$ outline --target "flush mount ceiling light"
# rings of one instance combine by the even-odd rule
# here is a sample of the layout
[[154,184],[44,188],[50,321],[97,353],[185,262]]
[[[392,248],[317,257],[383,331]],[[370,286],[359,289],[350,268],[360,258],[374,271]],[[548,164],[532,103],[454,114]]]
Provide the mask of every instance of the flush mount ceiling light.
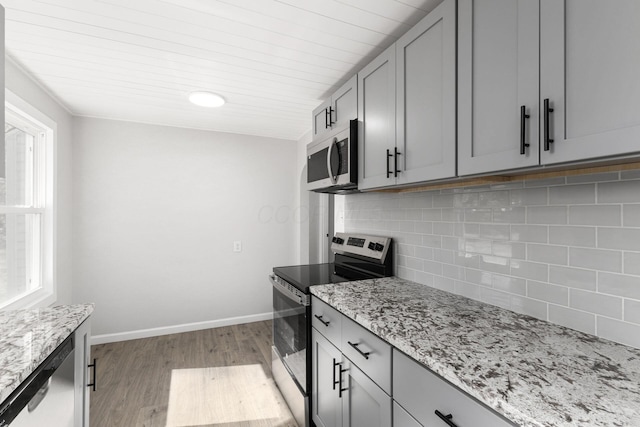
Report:
[[226,103],[225,102],[224,98],[219,95],[210,92],[202,91],[196,91],[189,94],[189,101],[194,104],[198,106],[206,107],[210,108],[219,107]]

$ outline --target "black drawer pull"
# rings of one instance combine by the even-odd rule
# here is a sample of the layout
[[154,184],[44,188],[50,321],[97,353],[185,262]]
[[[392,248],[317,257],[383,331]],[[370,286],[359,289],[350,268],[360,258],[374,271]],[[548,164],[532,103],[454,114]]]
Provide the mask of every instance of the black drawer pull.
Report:
[[451,427],[459,427],[450,419],[454,418],[452,414],[445,415],[440,412],[441,411],[435,410],[435,414],[441,419],[448,425]]
[[323,316],[314,315],[321,323],[327,327],[329,326],[330,322],[331,321],[327,321],[323,320]]
[[526,148],[530,146],[530,144],[525,142],[526,136],[526,119],[530,119],[530,115],[526,115],[526,108],[523,104],[523,106],[521,106],[521,123],[520,154],[525,156],[525,152]]
[[348,340],[348,344],[353,347],[356,351],[366,359],[368,360],[371,353],[372,352],[364,352],[358,348],[359,344],[360,343],[353,343],[349,341]]
[[92,382],[88,384],[87,383],[87,387],[91,387],[94,392],[96,391],[96,379],[97,363],[95,358],[94,357],[93,362],[93,363],[88,365],[87,367],[89,368],[93,368],[92,377]]

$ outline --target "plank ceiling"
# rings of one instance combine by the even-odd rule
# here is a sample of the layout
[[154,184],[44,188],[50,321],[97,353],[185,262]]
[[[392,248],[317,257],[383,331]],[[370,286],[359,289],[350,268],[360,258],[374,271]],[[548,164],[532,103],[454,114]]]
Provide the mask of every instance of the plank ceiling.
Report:
[[[74,115],[107,118],[298,140],[311,126],[311,110],[349,78],[435,7],[442,0],[0,0],[6,10],[6,49],[9,56],[29,73]],[[192,106],[186,96],[193,90],[208,90],[221,94],[228,102],[222,108],[208,109]]]

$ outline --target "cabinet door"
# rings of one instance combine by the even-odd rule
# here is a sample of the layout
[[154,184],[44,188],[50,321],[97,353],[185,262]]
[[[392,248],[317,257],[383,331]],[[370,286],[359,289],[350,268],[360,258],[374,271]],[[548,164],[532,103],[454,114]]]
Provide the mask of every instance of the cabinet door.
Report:
[[396,144],[400,153],[398,161],[400,172],[396,183],[403,184],[456,176],[456,0],[446,0],[396,42],[397,66],[397,103]]
[[[541,161],[545,164],[640,152],[640,64],[640,3],[636,0],[602,1],[596,0],[541,0],[541,99],[549,99],[550,106],[554,111],[550,113],[549,130],[553,143],[549,144],[549,151],[542,151]],[[544,121],[540,129],[544,136]]]
[[342,356],[341,352],[313,327],[312,330],[312,419],[317,427],[340,427],[342,424],[342,409],[339,389],[340,385],[338,380],[342,363]]
[[422,427],[422,425],[418,422],[396,402],[393,402],[393,427]]
[[358,140],[358,160],[359,170],[358,185],[360,189],[365,189],[386,186],[395,184],[394,174],[387,174],[387,165],[393,166],[393,159],[387,156],[388,151],[393,154],[395,147],[395,113],[396,109],[395,70],[395,43],[358,73],[358,118],[360,122]]
[[75,346],[74,377],[75,399],[75,413],[74,417],[75,421],[74,425],[78,427],[89,427],[89,418],[90,390],[88,387],[91,381],[90,373],[88,366],[91,362],[91,353],[90,344],[91,336],[90,319],[86,319],[74,332]]
[[328,99],[312,111],[312,121],[313,133],[312,138],[315,139],[318,135],[322,135],[323,133],[328,131],[330,125],[328,122],[329,118],[328,114],[331,103],[331,99]]
[[[539,165],[539,140],[538,135],[539,103],[539,1],[523,0],[459,0],[458,35],[458,175],[467,175]],[[521,155],[521,139],[524,126],[524,144],[529,144]],[[522,105],[529,118],[521,118]]]
[[353,363],[345,362],[345,367],[347,370],[343,376],[343,388],[347,388],[342,397],[343,423],[343,427],[391,427],[392,423],[392,399],[369,378]]
[[357,118],[357,75],[355,75],[333,94],[332,99],[331,112],[332,116],[331,123],[332,128],[343,126],[348,124],[350,120]]

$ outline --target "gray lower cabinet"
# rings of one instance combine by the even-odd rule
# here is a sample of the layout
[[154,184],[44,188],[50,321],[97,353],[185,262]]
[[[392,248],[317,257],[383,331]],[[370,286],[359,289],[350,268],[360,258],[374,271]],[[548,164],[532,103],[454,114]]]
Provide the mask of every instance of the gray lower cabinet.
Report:
[[339,349],[313,327],[312,330],[312,419],[317,427],[392,427],[392,401],[390,396],[386,393],[355,364],[345,357]]
[[393,397],[396,404],[402,407],[406,413],[401,412],[395,416],[399,423],[394,427],[443,427],[450,425],[442,418],[446,418],[457,427],[511,427],[515,425],[438,376],[406,355],[394,349],[393,358]]
[[91,362],[90,345],[91,334],[90,319],[86,319],[74,332],[75,347],[74,354],[74,382],[75,396],[74,425],[77,427],[89,427],[90,388],[88,386],[92,381],[92,377],[88,367]]
[[413,418],[409,413],[396,402],[393,402],[393,427],[422,427],[420,423]]

